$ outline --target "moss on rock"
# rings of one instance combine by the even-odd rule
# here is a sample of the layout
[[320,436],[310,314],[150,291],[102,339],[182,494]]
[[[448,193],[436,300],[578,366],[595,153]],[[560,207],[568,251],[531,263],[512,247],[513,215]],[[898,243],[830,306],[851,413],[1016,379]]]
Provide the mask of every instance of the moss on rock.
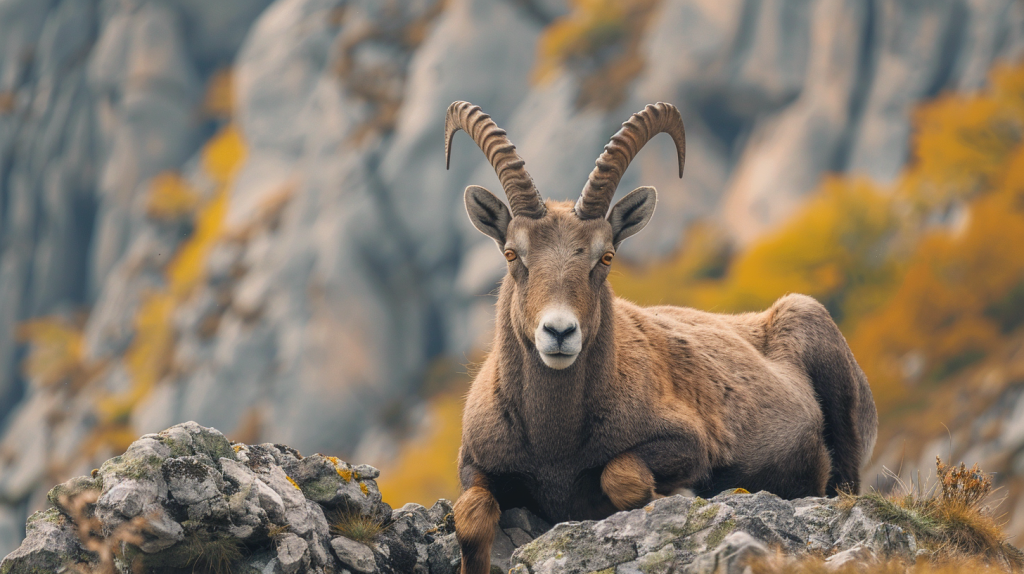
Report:
[[66,513],[70,513],[70,510],[64,506],[64,502],[70,501],[82,494],[88,492],[101,492],[103,484],[102,479],[98,477],[96,478],[82,476],[71,479],[61,484],[55,486],[47,493],[47,500],[55,507],[60,509]]
[[715,548],[723,541],[725,537],[735,529],[736,525],[736,521],[730,518],[715,525],[709,534],[706,543],[706,548],[711,549]]
[[204,432],[193,435],[193,448],[196,454],[205,454],[211,457],[213,461],[217,461],[221,458],[226,458],[230,460],[237,460],[236,453],[225,436],[219,433],[209,432]]
[[306,498],[319,503],[324,503],[332,500],[335,498],[339,484],[337,477],[326,476],[303,483],[299,487]]
[[158,456],[147,456],[139,458],[129,458],[122,455],[108,460],[101,465],[99,475],[138,480],[153,479],[159,475],[164,459]]

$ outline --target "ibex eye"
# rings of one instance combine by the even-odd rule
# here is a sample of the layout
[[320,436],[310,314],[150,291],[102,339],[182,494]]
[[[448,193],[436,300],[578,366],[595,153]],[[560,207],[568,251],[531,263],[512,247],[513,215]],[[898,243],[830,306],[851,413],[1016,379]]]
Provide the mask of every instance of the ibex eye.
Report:
[[610,252],[608,252],[603,255],[601,259],[601,263],[605,265],[610,265],[614,256],[614,253]]
[[504,255],[507,261],[512,261],[516,259],[517,258],[517,254],[513,250],[509,249],[504,251]]

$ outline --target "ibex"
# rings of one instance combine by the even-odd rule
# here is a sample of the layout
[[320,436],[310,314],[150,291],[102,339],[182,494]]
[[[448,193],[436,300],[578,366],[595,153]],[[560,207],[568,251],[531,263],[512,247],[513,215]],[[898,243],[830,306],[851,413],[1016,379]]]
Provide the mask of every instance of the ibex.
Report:
[[496,521],[502,508],[525,507],[551,522],[603,518],[618,510],[634,509],[682,487],[706,496],[736,487],[792,498],[859,489],[861,463],[870,456],[876,437],[877,417],[871,391],[844,338],[824,307],[808,296],[787,294],[762,313],[726,315],[670,306],[643,308],[614,296],[606,278],[618,246],[649,223],[655,209],[656,189],[640,186],[607,210],[622,174],[640,149],[656,134],[665,132],[675,141],[681,178],[685,156],[684,126],[678,109],[667,103],[652,104],[631,117],[603,150],[577,202],[543,201],[514,146],[491,118],[469,102],[455,102],[448,108],[445,131],[447,162],[454,133],[463,129],[478,144],[497,173],[512,211],[482,186],[467,187],[465,205],[473,226],[496,242],[509,267],[499,289],[494,345],[472,384],[464,413],[458,472],[463,491],[454,508],[456,534],[462,550],[462,574],[487,574]]

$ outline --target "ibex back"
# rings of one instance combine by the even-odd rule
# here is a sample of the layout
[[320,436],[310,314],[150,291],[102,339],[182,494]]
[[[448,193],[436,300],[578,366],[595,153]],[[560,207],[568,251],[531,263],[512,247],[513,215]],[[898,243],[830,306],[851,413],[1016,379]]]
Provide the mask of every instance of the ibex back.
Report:
[[678,109],[662,102],[633,115],[605,148],[576,203],[543,201],[505,132],[475,105],[456,101],[449,108],[446,120],[446,158],[456,130],[465,130],[485,153],[499,177],[511,209],[483,187],[469,186],[464,197],[473,226],[493,239],[509,264],[499,292],[494,345],[470,390],[464,414],[459,470],[463,492],[455,506],[456,534],[462,548],[462,574],[487,574],[496,520],[502,508],[525,507],[551,521],[603,518],[616,511],[641,507],[655,497],[686,487],[704,495],[739,486],[751,491],[766,490],[785,497],[833,494],[840,488],[859,490],[861,464],[871,455],[878,423],[870,389],[844,338],[824,308],[811,297],[788,294],[763,313],[724,315],[670,306],[643,308],[613,296],[607,278],[618,245],[645,226],[655,211],[656,191],[640,186],[608,209],[620,177],[638,151],[657,133],[668,133],[675,142],[681,178],[686,142]]

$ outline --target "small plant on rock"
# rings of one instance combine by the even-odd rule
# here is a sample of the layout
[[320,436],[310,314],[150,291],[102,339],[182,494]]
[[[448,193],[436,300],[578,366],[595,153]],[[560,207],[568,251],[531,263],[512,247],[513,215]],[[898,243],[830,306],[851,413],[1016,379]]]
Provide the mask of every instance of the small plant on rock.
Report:
[[[86,490],[71,496],[64,495],[59,498],[59,507],[75,526],[75,531],[83,547],[90,555],[87,561],[69,566],[69,571],[79,574],[115,574],[119,571],[114,563],[116,559],[124,559],[120,552],[123,543],[138,545],[143,541],[141,533],[146,527],[145,517],[137,517],[118,526],[107,536],[103,536],[103,526],[94,513],[95,504],[99,496],[99,490]],[[134,571],[139,571],[142,565],[133,561],[129,566]]]
[[355,541],[367,544],[371,544],[386,527],[385,521],[377,517],[364,515],[359,512],[346,509],[341,509],[327,514],[331,534],[345,537]]
[[291,526],[287,524],[279,525],[273,524],[268,525],[268,532],[267,534],[268,538],[276,540],[280,536],[287,532]]
[[243,545],[238,539],[228,536],[219,536],[204,530],[198,530],[189,534],[185,542],[187,552],[189,556],[188,564],[193,567],[193,572],[208,574],[230,574],[234,572],[236,565],[243,559]]
[[1024,554],[1008,544],[994,511],[997,504],[990,501],[993,492],[991,476],[983,472],[977,464],[968,469],[964,463],[949,466],[936,456],[937,480],[934,484],[914,488],[897,479],[898,490],[888,494],[873,492],[858,496],[848,493],[841,493],[837,506],[846,512],[859,505],[866,511],[884,521],[906,528],[927,548],[932,551],[934,559],[940,564],[959,563],[967,559],[1004,562],[1016,571],[1024,569]]

